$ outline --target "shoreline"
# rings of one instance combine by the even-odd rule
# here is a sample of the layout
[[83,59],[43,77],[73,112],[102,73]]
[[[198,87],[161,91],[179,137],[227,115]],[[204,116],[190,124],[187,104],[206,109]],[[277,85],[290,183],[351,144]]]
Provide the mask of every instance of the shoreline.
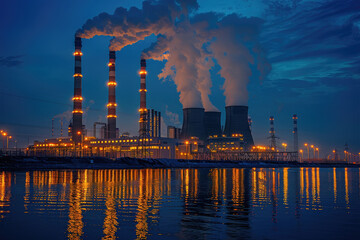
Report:
[[114,159],[96,157],[92,158],[88,157],[84,158],[60,157],[0,157],[0,171],[42,170],[63,170],[102,169],[133,169],[156,168],[264,168],[305,167],[319,167],[323,168],[344,167],[359,168],[360,164],[344,163],[339,162],[335,163],[327,163],[323,162],[315,163],[308,163],[273,161],[242,161],[224,160],[220,161],[210,160],[194,160],[172,159],[151,159],[129,158],[120,158],[113,160]]

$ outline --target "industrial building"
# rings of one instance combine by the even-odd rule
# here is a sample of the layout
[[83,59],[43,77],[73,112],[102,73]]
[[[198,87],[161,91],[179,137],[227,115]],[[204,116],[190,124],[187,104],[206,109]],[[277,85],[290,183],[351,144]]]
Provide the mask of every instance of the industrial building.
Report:
[[[221,125],[221,112],[215,111],[206,111],[202,108],[183,108],[183,124],[181,129],[171,126],[167,128],[168,132],[166,138],[161,136],[161,112],[153,109],[148,109],[146,103],[147,97],[146,80],[147,72],[145,59],[140,59],[140,80],[139,131],[138,136],[120,135],[116,123],[116,88],[115,68],[116,52],[109,51],[109,67],[107,115],[107,123],[95,122],[93,126],[93,136],[88,136],[86,128],[83,124],[82,95],[82,67],[81,63],[82,53],[82,41],[81,37],[75,37],[75,49],[74,56],[75,60],[74,79],[73,116],[68,129],[69,136],[44,140],[40,142],[36,141],[29,149],[30,154],[41,156],[101,156],[113,158],[126,157],[151,158],[190,159],[194,154],[210,152],[242,152],[251,151],[254,144],[249,124],[248,106],[226,106],[226,115],[225,130]],[[96,134],[97,126],[100,126],[100,137]]]

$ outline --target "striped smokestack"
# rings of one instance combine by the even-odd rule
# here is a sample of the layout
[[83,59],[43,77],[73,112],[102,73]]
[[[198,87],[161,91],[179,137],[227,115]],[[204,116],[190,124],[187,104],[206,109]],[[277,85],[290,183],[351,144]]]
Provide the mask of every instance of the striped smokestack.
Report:
[[116,117],[117,119],[116,113],[116,109],[117,103],[116,105],[115,89],[117,82],[116,84],[115,73],[115,51],[109,51],[109,65],[108,63],[109,69],[109,79],[108,84],[109,92],[107,108],[108,108],[108,113],[107,117],[108,121],[106,138],[107,138],[111,139],[116,138]]
[[146,61],[145,59],[141,59],[140,63],[141,67],[140,74],[141,79],[140,86],[140,106],[139,113],[140,111],[139,128],[139,136],[142,137],[147,137],[147,117],[146,98],[146,73],[147,75],[146,68]]
[[269,119],[270,123],[270,132],[269,130],[270,136],[270,148],[274,151],[276,151],[277,150],[276,139],[274,125],[274,117],[272,116],[271,115]]
[[294,114],[293,117],[293,135],[294,139],[293,142],[294,140],[293,146],[294,144],[293,148],[294,146],[294,152],[298,152],[298,131],[297,122],[298,118],[296,114]]
[[82,113],[83,115],[82,106],[82,87],[81,60],[82,54],[81,49],[82,45],[82,41],[80,37],[75,37],[75,50],[74,54],[75,60],[74,86],[73,109],[73,119],[72,134],[72,138],[76,145],[80,144],[82,137],[83,134],[82,129]]

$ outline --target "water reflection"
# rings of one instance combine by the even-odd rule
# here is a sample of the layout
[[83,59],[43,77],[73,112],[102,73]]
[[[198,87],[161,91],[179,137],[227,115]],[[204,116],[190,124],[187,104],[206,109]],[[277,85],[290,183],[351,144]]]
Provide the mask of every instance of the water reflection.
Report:
[[[359,190],[360,173],[358,169],[338,168],[329,169],[309,168],[253,168],[249,169],[146,169],[110,170],[69,170],[47,171],[29,171],[25,173],[0,172],[0,223],[7,220],[7,216],[21,208],[22,214],[31,214],[32,217],[49,214],[55,215],[63,220],[65,236],[69,239],[83,239],[94,233],[96,238],[111,239],[119,237],[143,239],[161,237],[196,238],[251,238],[260,232],[254,233],[254,229],[260,229],[267,224],[281,224],[285,217],[290,221],[300,220],[308,215],[317,216],[315,212],[326,209],[328,211],[340,209],[359,211],[360,189]],[[5,231],[0,224],[0,231]],[[18,207],[18,203],[24,204]],[[17,192],[16,196],[11,194]]]
[[12,177],[11,173],[7,172],[0,172],[0,220],[4,218],[7,213],[9,213],[10,202],[11,194],[11,185]]

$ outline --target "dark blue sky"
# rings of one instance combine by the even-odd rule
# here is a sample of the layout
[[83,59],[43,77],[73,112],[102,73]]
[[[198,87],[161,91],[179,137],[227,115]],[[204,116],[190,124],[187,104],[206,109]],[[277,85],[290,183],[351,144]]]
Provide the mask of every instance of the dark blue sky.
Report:
[[[249,113],[253,120],[253,133],[256,144],[267,144],[269,124],[268,119],[270,115],[274,115],[276,132],[281,141],[292,145],[292,114],[298,114],[300,143],[310,142],[320,147],[320,154],[324,156],[334,148],[342,150],[346,141],[354,153],[360,152],[360,96],[359,70],[360,56],[360,2],[355,0],[320,0],[316,1],[286,0],[275,1],[257,0],[209,1],[201,0],[199,12],[217,11],[228,14],[235,13],[248,17],[257,17],[263,20],[261,41],[272,67],[270,74],[261,83],[256,75],[252,76],[249,86]],[[36,0],[14,0],[5,2],[0,10],[1,37],[0,42],[0,128],[8,130],[18,141],[20,146],[24,146],[29,141],[51,137],[51,119],[55,116],[68,116],[72,109],[73,81],[73,48],[74,34],[86,21],[102,12],[112,13],[119,6],[127,8],[133,6],[140,7],[142,1],[109,0],[105,1],[89,0],[71,0],[58,1]],[[94,121],[105,121],[107,97],[108,59],[108,48],[110,37],[96,37],[83,42],[83,84],[84,108],[88,110],[84,116],[87,127],[91,129]],[[156,38],[150,37],[146,40],[125,48],[117,54],[117,85],[118,118],[117,122],[121,132],[137,133],[138,125],[139,57],[143,49],[149,46]],[[148,64],[148,106],[162,112],[166,124],[180,124],[182,117],[182,110],[175,84],[171,81],[161,82],[157,77],[165,63],[150,60]],[[225,100],[222,88],[223,80],[217,73],[220,67],[216,66],[211,70],[213,82],[211,100],[224,114]],[[55,118],[55,134],[59,136],[60,128],[59,118]]]

